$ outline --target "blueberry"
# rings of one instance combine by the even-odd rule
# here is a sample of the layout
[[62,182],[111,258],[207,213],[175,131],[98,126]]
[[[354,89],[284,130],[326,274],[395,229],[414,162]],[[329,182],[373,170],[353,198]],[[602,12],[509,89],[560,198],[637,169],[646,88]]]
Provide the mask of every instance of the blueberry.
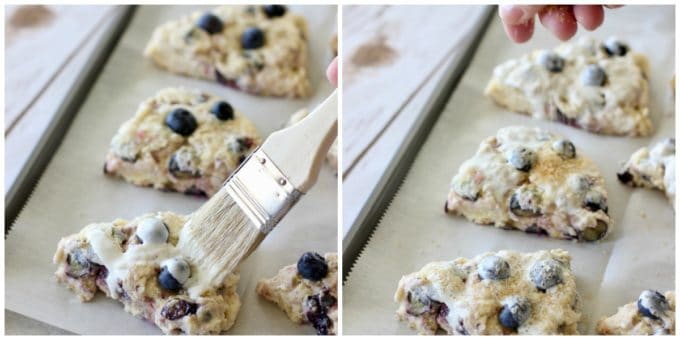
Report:
[[594,64],[590,64],[585,68],[581,74],[581,81],[583,85],[588,86],[603,86],[606,81],[606,74],[603,68],[598,65]]
[[221,19],[215,15],[211,13],[204,13],[198,20],[196,24],[197,26],[205,31],[209,34],[213,34],[221,32],[223,29],[223,23]]
[[489,280],[504,280],[510,276],[510,267],[507,261],[499,257],[494,255],[492,255],[483,257],[478,264],[477,270],[479,275],[482,279]]
[[284,15],[285,14],[287,9],[285,6],[281,5],[264,5],[263,8],[264,12],[268,18],[280,17]]
[[176,133],[186,137],[192,134],[196,129],[198,124],[196,120],[192,114],[187,110],[182,108],[178,108],[173,110],[167,115],[165,119],[165,123],[170,129]]
[[555,141],[552,145],[553,150],[559,154],[562,158],[567,159],[572,159],[576,157],[576,152],[574,144],[570,141],[565,139],[560,139],[562,140]]
[[626,170],[625,171],[618,173],[617,174],[617,178],[624,184],[626,184],[632,181],[633,179],[633,177],[631,173]]
[[189,147],[182,147],[172,155],[168,162],[168,171],[175,177],[179,179],[192,178],[200,177],[200,171],[194,167],[198,161],[197,156]]
[[593,191],[591,190],[586,193],[584,200],[584,204],[585,208],[589,210],[594,212],[600,210],[604,211],[606,214],[608,210],[607,200],[603,194],[597,191]]
[[644,290],[641,294],[637,302],[638,309],[641,314],[652,319],[657,320],[670,309],[669,304],[664,295],[656,291],[650,290]]
[[480,196],[480,186],[471,178],[466,179],[458,180],[453,184],[454,193],[455,192],[464,199],[473,202],[477,200]]
[[531,217],[541,215],[541,196],[537,189],[527,186],[522,186],[515,191],[511,197],[509,204],[510,211],[515,215],[521,217]]
[[187,281],[190,276],[190,268],[187,262],[180,258],[175,258],[168,260],[163,263],[161,272],[159,276],[159,283],[165,288],[172,291],[176,291],[182,288],[182,285]]
[[330,308],[337,304],[337,299],[331,295],[329,289],[323,289],[321,293],[315,295],[307,296],[304,301],[303,311],[307,319],[314,327],[317,331],[317,335],[328,335],[329,331],[332,327],[333,323],[328,314]]
[[264,34],[262,30],[256,27],[250,27],[245,30],[241,36],[241,45],[243,49],[255,49],[259,48],[263,46],[265,42],[265,38]]
[[516,169],[524,172],[528,172],[531,168],[535,162],[536,156],[534,152],[524,147],[518,147],[512,150],[508,158],[508,162]]
[[218,101],[212,106],[211,111],[218,119],[223,120],[229,120],[234,119],[234,111],[232,106],[228,103],[224,101]]
[[408,314],[417,316],[422,314],[427,313],[438,307],[439,303],[435,301],[431,300],[426,291],[421,287],[416,286],[407,292],[407,300],[409,304],[407,311]]
[[188,315],[196,314],[198,307],[196,303],[189,302],[185,300],[177,298],[172,298],[162,307],[161,312],[161,316],[169,320],[176,320]]
[[167,242],[169,235],[168,227],[162,220],[155,218],[146,218],[139,223],[136,229],[136,234],[143,244],[163,244]]
[[562,71],[564,67],[565,62],[564,58],[553,52],[548,52],[546,51],[539,55],[538,62],[544,66],[549,72],[554,73],[558,73]]
[[305,252],[300,258],[297,263],[297,269],[301,276],[306,279],[314,281],[318,281],[322,279],[327,275],[328,271],[328,266],[324,258],[320,255],[314,252]]
[[629,49],[627,45],[615,39],[611,38],[605,41],[603,45],[604,50],[608,56],[625,56]]
[[84,251],[80,248],[77,248],[67,255],[66,260],[67,265],[65,272],[67,276],[74,278],[78,278],[89,275],[95,266],[95,264],[89,261]]
[[531,280],[539,290],[544,291],[563,282],[563,272],[562,265],[555,260],[551,259],[537,261],[531,268],[529,275]]
[[502,326],[516,330],[518,328],[528,319],[531,313],[531,308],[529,300],[523,297],[517,297],[513,296],[506,299],[502,308],[499,314],[499,321]]

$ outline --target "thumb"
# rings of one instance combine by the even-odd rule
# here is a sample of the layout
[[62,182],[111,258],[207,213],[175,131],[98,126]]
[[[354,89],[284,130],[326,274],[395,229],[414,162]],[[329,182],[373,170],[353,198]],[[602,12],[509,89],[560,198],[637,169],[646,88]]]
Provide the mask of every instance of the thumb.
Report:
[[545,6],[541,5],[499,5],[499,15],[502,21],[507,25],[513,25],[522,24],[527,22],[535,16]]

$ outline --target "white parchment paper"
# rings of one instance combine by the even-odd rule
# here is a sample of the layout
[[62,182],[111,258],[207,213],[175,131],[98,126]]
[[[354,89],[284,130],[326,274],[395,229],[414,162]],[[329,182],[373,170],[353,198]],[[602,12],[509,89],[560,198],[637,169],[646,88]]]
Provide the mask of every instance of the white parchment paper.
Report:
[[[621,164],[639,147],[674,135],[674,118],[670,84],[674,71],[674,7],[628,6],[617,10],[607,11],[604,26],[591,34],[599,38],[616,35],[628,42],[634,50],[644,53],[650,60],[651,112],[656,131],[651,137],[636,139],[595,135],[557,123],[533,120],[527,116],[511,113],[495,105],[482,93],[495,65],[534,49],[552,47],[559,42],[542,28],[537,26],[534,38],[528,43],[516,46],[507,39],[496,16],[470,66],[421,150],[403,184],[353,268],[343,290],[343,334],[416,334],[405,325],[396,320],[393,296],[401,276],[418,270],[427,263],[459,257],[473,257],[483,252],[507,249],[529,252],[544,249],[561,248],[569,251],[573,257],[572,268],[577,278],[577,287],[583,298],[584,306],[580,332],[592,333],[599,317],[613,314],[619,306],[635,300],[643,289],[669,290],[674,288],[674,212],[662,192],[643,189],[632,189],[619,183],[615,175]],[[600,168],[604,176],[609,195],[609,211],[614,220],[611,234],[602,242],[581,244],[476,225],[463,218],[447,216],[443,209],[451,178],[463,161],[474,154],[481,140],[505,126],[521,124],[540,127],[572,139],[579,151],[592,158]],[[581,29],[579,35],[588,34]]]
[[[293,100],[251,96],[210,82],[173,75],[158,69],[142,57],[142,51],[155,26],[196,9],[188,6],[142,6],[138,10],[74,121],[61,145],[6,239],[6,284],[5,297],[7,309],[72,332],[84,334],[161,334],[155,326],[125,313],[122,305],[99,294],[92,302],[82,303],[63,286],[57,284],[53,276],[52,256],[61,237],[77,232],[91,222],[110,221],[119,217],[129,219],[144,213],[162,210],[189,213],[197,209],[204,201],[177,193],[166,193],[136,186],[103,175],[102,168],[109,141],[121,123],[133,115],[139,103],[163,87],[182,86],[201,89],[222,96],[253,121],[265,136],[280,128],[295,110],[304,107],[313,108],[332,92],[325,78],[325,69],[332,57],[329,42],[336,30],[336,6],[291,6],[290,10],[306,17],[310,30],[310,76],[314,94],[308,100]],[[337,250],[337,178],[330,166],[325,166],[316,185],[295,207],[241,267],[241,279],[238,289],[243,305],[230,334],[315,334],[313,327],[293,324],[279,308],[258,296],[254,291],[257,279],[273,276],[281,267],[295,262],[304,251],[333,252]]]

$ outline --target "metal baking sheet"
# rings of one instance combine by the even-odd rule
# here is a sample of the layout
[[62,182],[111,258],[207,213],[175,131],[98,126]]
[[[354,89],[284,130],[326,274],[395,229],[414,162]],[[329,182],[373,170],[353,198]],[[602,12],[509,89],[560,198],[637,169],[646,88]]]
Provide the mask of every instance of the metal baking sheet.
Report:
[[[651,67],[650,84],[652,121],[657,130],[648,138],[630,138],[599,136],[556,123],[534,120],[526,116],[509,112],[493,104],[482,93],[495,65],[534,49],[553,47],[559,42],[541,27],[537,27],[534,38],[527,44],[517,45],[508,41],[498,19],[493,20],[471,64],[421,149],[404,181],[351,270],[343,289],[343,334],[416,334],[404,323],[399,323],[394,315],[398,305],[392,300],[401,276],[419,270],[428,262],[475,256],[483,252],[510,249],[528,252],[544,249],[563,248],[573,256],[572,267],[577,279],[577,287],[583,298],[583,317],[579,328],[582,333],[592,334],[598,318],[615,313],[618,306],[635,300],[642,290],[650,288],[662,291],[674,289],[675,248],[674,211],[661,192],[644,189],[632,189],[617,182],[616,172],[624,161],[638,148],[674,135],[674,106],[669,82],[674,74],[674,8],[669,6],[627,6],[607,13],[605,23],[595,32],[579,31],[578,35],[590,34],[601,39],[614,34],[627,41],[633,49],[647,55]],[[609,209],[614,222],[611,234],[602,242],[581,244],[568,241],[543,238],[523,233],[476,225],[460,217],[447,216],[442,209],[451,179],[463,161],[473,155],[482,139],[496,133],[498,129],[510,125],[537,126],[562,135],[572,140],[580,151],[594,160],[603,173],[609,195]]]
[[[137,9],[131,22],[104,68],[14,225],[6,240],[5,300],[7,309],[39,321],[79,334],[160,334],[159,330],[153,325],[124,312],[122,305],[99,294],[91,303],[80,303],[76,296],[54,280],[52,258],[60,237],[77,232],[87,224],[100,221],[111,221],[116,218],[131,218],[147,212],[166,210],[182,213],[191,213],[205,201],[177,193],[166,193],[136,186],[103,175],[102,168],[109,141],[121,123],[133,115],[139,103],[163,87],[178,86],[200,89],[223,97],[253,121],[264,136],[283,126],[293,112],[303,107],[312,108],[333,91],[325,79],[325,69],[332,57],[329,42],[336,30],[336,6],[291,6],[290,10],[305,17],[309,25],[309,71],[314,94],[305,101],[252,96],[210,82],[173,75],[156,68],[141,55],[154,27],[164,22],[195,10],[196,6],[143,6]],[[241,280],[237,289],[243,304],[235,324],[228,334],[315,334],[313,327],[293,324],[279,308],[256,295],[254,290],[257,279],[273,276],[281,267],[295,262],[304,251],[331,252],[337,250],[337,178],[333,170],[325,165],[316,185],[298,204],[241,267]]]

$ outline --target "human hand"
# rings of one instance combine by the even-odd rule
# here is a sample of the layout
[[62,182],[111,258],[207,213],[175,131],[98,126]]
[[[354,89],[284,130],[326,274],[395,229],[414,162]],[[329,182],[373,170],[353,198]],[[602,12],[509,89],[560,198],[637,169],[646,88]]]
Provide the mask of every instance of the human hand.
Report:
[[499,15],[503,23],[504,28],[509,38],[515,42],[522,43],[527,41],[533,36],[534,28],[535,16],[538,15],[541,24],[554,34],[560,40],[567,40],[574,36],[577,30],[578,23],[587,30],[593,30],[600,26],[604,19],[604,6],[611,9],[621,7],[621,5],[499,5]]
[[333,86],[337,87],[338,79],[338,57],[335,57],[331,63],[328,67],[326,73],[326,75],[329,81]]

